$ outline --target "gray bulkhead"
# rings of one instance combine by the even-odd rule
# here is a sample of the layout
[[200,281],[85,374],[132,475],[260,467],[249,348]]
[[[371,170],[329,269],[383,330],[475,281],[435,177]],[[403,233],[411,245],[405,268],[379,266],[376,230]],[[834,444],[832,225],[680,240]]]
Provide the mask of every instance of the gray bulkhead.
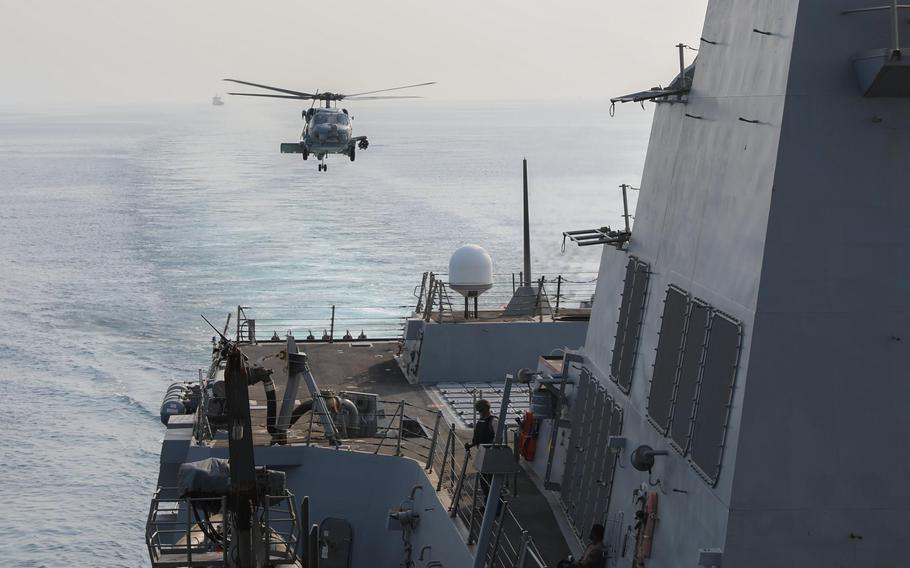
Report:
[[[658,518],[648,567],[697,566],[699,548],[723,548],[723,566],[889,566],[906,558],[898,549],[910,536],[902,519],[910,508],[910,462],[901,451],[910,430],[910,415],[902,407],[910,396],[910,383],[902,379],[908,365],[908,232],[905,216],[910,209],[910,100],[864,98],[853,74],[852,59],[855,53],[889,44],[887,13],[845,17],[844,10],[881,5],[874,0],[723,0],[709,3],[692,89],[684,103],[660,102],[656,109],[631,241],[625,253],[605,246],[582,363],[624,411],[623,433],[628,442],[615,471],[607,520],[616,543],[635,513],[632,494],[649,476],[629,466],[629,452],[642,443],[671,453],[658,458],[648,490],[659,492]],[[717,315],[734,319],[742,326],[741,345],[716,485],[648,419],[648,403],[667,290],[672,283]],[[646,262],[651,273],[629,394],[609,379],[628,257]],[[902,31],[910,41],[910,27],[903,18]]]
[[[889,45],[889,12],[843,16],[841,11],[889,4],[872,0],[805,1],[800,2],[771,204],[748,373],[750,379],[744,402],[726,555],[736,566],[759,566],[777,562],[805,566],[895,566],[907,564],[910,462],[905,450],[910,429],[908,369],[910,365],[910,297],[907,292],[910,273],[910,179],[910,98],[863,98],[848,62],[859,52]],[[904,10],[899,21],[905,58],[910,56],[910,10]]]
[[[286,472],[288,489],[294,494],[297,506],[305,495],[310,499],[310,522],[317,524],[328,518],[342,519],[351,525],[353,536],[350,543],[353,566],[398,566],[402,560],[406,542],[411,548],[413,560],[421,559],[421,565],[441,562],[446,566],[471,566],[474,560],[445,507],[439,500],[434,486],[418,462],[407,458],[313,446],[271,446],[255,448],[255,464]],[[193,429],[182,426],[178,418],[173,426],[169,425],[162,454],[160,486],[176,486],[176,469],[180,464],[199,461],[210,457],[227,458],[228,449],[191,445],[189,434]],[[408,535],[402,535],[401,529],[389,522],[389,514],[407,502],[420,517],[415,527]]]

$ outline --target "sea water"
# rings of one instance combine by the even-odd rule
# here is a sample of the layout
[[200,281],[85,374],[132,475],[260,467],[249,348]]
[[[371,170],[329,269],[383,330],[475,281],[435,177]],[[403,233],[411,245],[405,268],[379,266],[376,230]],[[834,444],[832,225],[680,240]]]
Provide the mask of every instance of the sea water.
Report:
[[[292,319],[298,309],[320,319],[333,304],[362,319],[397,317],[415,302],[413,292],[424,270],[445,271],[449,254],[460,244],[479,243],[491,253],[496,274],[521,271],[521,159],[529,159],[532,258],[535,271],[595,276],[602,247],[562,247],[562,231],[622,225],[620,183],[639,184],[651,115],[625,106],[611,119],[605,102],[351,104],[356,135],[369,135],[371,144],[352,164],[345,156],[331,156],[326,173],[318,172],[313,158],[278,154],[279,143],[296,141],[303,122],[295,103],[229,100],[224,106],[0,110],[0,465],[0,566],[148,566],[143,529],[157,477],[160,445],[164,431],[157,412],[168,383],[197,378],[197,369],[207,365],[212,331],[198,315],[206,314],[220,326],[239,303]],[[287,332],[261,323],[259,334]]]

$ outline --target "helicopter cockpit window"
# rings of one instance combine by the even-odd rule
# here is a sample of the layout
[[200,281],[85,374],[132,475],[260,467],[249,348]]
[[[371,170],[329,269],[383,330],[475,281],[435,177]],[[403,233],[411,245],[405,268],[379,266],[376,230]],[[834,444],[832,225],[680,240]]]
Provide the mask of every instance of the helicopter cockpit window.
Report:
[[336,115],[335,116],[336,122],[340,125],[346,125],[349,123],[349,119],[347,115],[345,114],[338,114]]
[[326,124],[330,122],[330,115],[327,113],[318,113],[314,118],[315,124]]

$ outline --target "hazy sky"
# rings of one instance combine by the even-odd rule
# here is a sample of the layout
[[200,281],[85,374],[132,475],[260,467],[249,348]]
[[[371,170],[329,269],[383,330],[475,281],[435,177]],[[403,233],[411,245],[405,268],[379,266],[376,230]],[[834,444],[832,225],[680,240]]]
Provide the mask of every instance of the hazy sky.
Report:
[[566,0],[559,2],[536,0],[348,0],[336,2],[269,0],[258,1],[172,0],[0,0],[0,107],[13,107],[49,103],[161,103],[203,101],[216,92],[228,90],[218,79],[232,77],[304,90],[360,91],[433,80],[441,84],[420,90],[422,95],[436,99],[538,99],[603,98],[668,82],[678,67],[675,43],[697,44],[708,0]]

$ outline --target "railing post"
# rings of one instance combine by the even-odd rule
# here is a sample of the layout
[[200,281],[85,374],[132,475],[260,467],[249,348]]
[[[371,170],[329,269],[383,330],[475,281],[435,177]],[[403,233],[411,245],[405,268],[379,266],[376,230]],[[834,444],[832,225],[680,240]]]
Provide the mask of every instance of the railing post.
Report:
[[428,272],[424,272],[423,274],[419,292],[417,296],[418,300],[417,304],[415,308],[415,313],[419,314],[422,310],[423,301],[428,277]]
[[536,301],[536,308],[538,312],[539,320],[541,323],[543,320],[543,311],[541,301],[543,294],[545,278],[542,275],[538,282],[538,291]]
[[439,323],[443,323],[444,309],[444,285],[440,280],[437,284],[438,295],[439,309]]
[[427,295],[424,307],[425,316],[425,321],[429,321],[429,315],[432,311],[432,300],[435,293],[435,287],[436,283],[435,274],[432,272],[430,272],[428,281],[427,290]]
[[471,509],[471,513],[469,518],[468,527],[469,532],[468,537],[468,545],[471,545],[475,543],[474,520],[477,507],[477,495],[478,489],[483,480],[483,479],[480,473],[474,473],[474,482],[472,494]]
[[558,274],[557,281],[556,302],[555,313],[557,314],[559,313],[560,305],[561,290],[562,276]]
[[[222,532],[223,536],[227,534],[227,528],[225,525],[227,521],[227,497],[223,496],[221,500],[221,512]],[[225,566],[228,566],[228,554],[229,546],[222,546],[222,558]]]
[[264,523],[264,529],[260,535],[261,543],[265,548],[266,551],[270,550],[271,540],[270,509],[271,500],[269,494],[265,494],[265,499],[261,506],[263,511]]
[[[621,184],[620,187],[622,189],[623,205],[623,214],[625,230],[627,234],[631,232],[629,219],[630,219],[628,204],[627,190],[631,187],[629,184]],[[680,57],[681,61],[680,64],[682,68],[684,64],[682,61],[683,55],[681,46],[680,49]],[[685,71],[681,70],[681,77]]]
[[335,305],[332,305],[331,310],[330,334],[329,339],[329,343],[334,343],[334,335],[335,313]]
[[453,430],[451,430],[447,438],[442,457],[442,464],[438,473],[438,480],[436,489],[437,493],[441,490],[448,460],[448,455],[450,448],[454,449],[452,445]]
[[435,298],[436,290],[436,282],[431,272],[430,279],[430,283],[428,289],[427,300],[424,308],[424,312],[423,317],[425,322],[429,322],[431,318],[432,314],[433,306],[433,299]]
[[187,565],[192,567],[192,539],[191,535],[192,521],[191,506],[192,508],[191,498],[187,497],[185,503],[186,501],[186,534],[185,538],[186,544]]
[[499,546],[500,539],[502,534],[505,522],[509,511],[510,501],[504,500],[502,506],[502,510],[499,515],[497,531],[494,538],[491,548],[491,554],[489,555],[491,567],[495,566],[495,561]]
[[438,437],[439,427],[442,416],[442,412],[438,409],[433,430],[433,437],[431,441],[431,445],[429,450],[426,467],[427,472],[432,471],[432,467],[435,455]]
[[527,555],[528,545],[528,530],[523,530],[521,534],[521,542],[519,548],[515,565],[517,567],[524,567]]
[[[384,444],[384,442],[387,438],[389,429],[393,426],[395,416],[397,415],[399,411],[403,411],[403,400],[396,411],[390,419],[389,424],[386,428],[374,454],[378,454]],[[401,429],[399,426],[399,435]],[[399,439],[400,441],[400,434]]]
[[396,456],[401,456],[401,446],[403,430],[404,422],[404,411],[405,401],[401,400],[399,404],[399,410],[400,414],[396,450]]
[[[516,463],[520,463],[520,451],[519,447],[520,433],[517,429],[513,433],[513,447],[514,455]],[[518,496],[517,486],[517,482],[518,472],[517,471],[513,474],[512,489],[512,494],[514,498]]]
[[[465,458],[462,465],[461,472],[458,478],[453,496],[452,505],[449,512],[451,517],[455,517],[457,514],[460,499],[460,495],[463,488],[463,484],[468,462],[470,458],[470,450],[467,450],[465,454]],[[453,451],[453,458],[454,456],[454,449]]]

